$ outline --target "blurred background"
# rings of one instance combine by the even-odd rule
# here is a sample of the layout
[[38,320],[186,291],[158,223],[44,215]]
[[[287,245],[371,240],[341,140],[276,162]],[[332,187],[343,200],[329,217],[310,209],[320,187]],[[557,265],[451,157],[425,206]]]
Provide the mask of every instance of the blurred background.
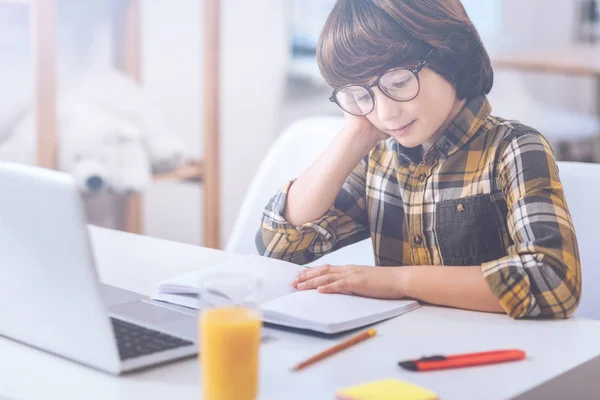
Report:
[[[206,243],[205,213],[206,187],[202,182],[212,170],[204,167],[206,134],[219,140],[217,207],[212,215],[218,223],[216,247],[225,247],[252,179],[273,141],[293,122],[309,116],[341,116],[339,109],[328,100],[331,90],[320,77],[314,54],[319,33],[334,0],[221,0],[219,21],[219,52],[207,55],[202,47],[206,44],[205,2],[195,0],[0,0],[0,159],[58,168],[73,175],[85,196],[89,223],[194,244]],[[600,15],[597,0],[462,0],[493,59],[497,79],[490,98],[494,114],[509,119],[518,119],[546,134],[560,160],[600,161],[597,136],[600,131],[598,96],[600,88]],[[207,133],[204,125],[206,113],[215,111],[206,102],[206,83],[216,83],[204,74],[208,56],[218,59],[219,118],[219,129]],[[131,222],[131,212],[138,213],[139,221]]]

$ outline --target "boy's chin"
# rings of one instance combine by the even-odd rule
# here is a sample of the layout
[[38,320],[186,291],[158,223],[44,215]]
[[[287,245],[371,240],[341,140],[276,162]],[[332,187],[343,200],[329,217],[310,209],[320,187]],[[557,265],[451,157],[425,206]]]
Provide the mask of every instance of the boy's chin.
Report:
[[417,140],[416,138],[404,137],[397,137],[399,138],[394,137],[395,140],[401,145],[405,148],[415,148],[423,144],[423,140]]

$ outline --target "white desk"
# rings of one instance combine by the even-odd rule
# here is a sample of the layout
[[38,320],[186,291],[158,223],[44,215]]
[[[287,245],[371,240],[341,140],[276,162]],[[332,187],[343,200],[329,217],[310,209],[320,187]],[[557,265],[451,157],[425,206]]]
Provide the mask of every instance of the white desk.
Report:
[[[394,377],[410,381],[438,392],[442,399],[504,399],[512,397],[600,354],[600,322],[580,319],[561,321],[514,321],[505,316],[430,307],[425,307],[378,325],[378,336],[300,373],[289,373],[289,367],[309,355],[331,345],[331,340],[276,331],[276,340],[263,344],[261,359],[261,399],[332,399],[335,391],[342,387],[384,377]],[[7,340],[0,337],[0,397],[23,399],[199,399],[200,395],[197,364],[194,358],[122,377],[113,377]],[[234,256],[223,252],[91,227],[92,240],[95,246],[100,278],[108,283],[150,295],[159,280],[221,261]],[[437,353],[453,353],[489,350],[498,348],[522,348],[528,353],[528,359],[521,362],[466,369],[426,373],[413,373],[401,370],[395,363],[399,360]]]

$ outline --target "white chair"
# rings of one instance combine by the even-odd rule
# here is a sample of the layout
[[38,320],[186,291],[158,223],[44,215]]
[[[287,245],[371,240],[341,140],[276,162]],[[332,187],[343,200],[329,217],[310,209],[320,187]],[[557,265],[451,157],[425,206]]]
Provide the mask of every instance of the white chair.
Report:
[[600,319],[600,245],[598,241],[600,226],[600,219],[598,211],[598,207],[600,196],[600,164],[569,162],[558,162],[559,174],[575,227],[578,241],[582,270],[583,288],[580,306],[576,312],[577,316],[596,319]]
[[[242,254],[253,254],[257,252],[255,245],[255,236],[258,230],[262,212],[269,199],[288,181],[300,175],[319,155],[333,139],[343,126],[343,117],[323,116],[304,118],[293,123],[281,134],[271,147],[258,169],[251,182],[225,249],[226,251]],[[357,264],[374,265],[374,260],[371,240],[367,239],[359,243],[345,247],[314,262],[313,266],[323,263],[338,264],[345,264],[352,263]]]

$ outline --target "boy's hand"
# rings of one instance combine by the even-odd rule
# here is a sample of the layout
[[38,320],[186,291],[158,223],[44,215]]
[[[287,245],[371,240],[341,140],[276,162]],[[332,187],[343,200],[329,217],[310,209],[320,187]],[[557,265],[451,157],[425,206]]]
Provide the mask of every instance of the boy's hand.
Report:
[[345,124],[344,129],[355,136],[358,140],[365,140],[369,147],[370,148],[374,147],[379,141],[386,140],[389,136],[375,127],[365,116],[356,116],[346,113],[345,114]]
[[401,271],[402,267],[383,267],[348,265],[344,266],[334,266],[327,264],[300,272],[296,279],[291,283],[293,287],[299,290],[317,289],[320,293],[337,293],[350,294],[368,297],[388,299],[401,299],[405,297],[405,293]]

